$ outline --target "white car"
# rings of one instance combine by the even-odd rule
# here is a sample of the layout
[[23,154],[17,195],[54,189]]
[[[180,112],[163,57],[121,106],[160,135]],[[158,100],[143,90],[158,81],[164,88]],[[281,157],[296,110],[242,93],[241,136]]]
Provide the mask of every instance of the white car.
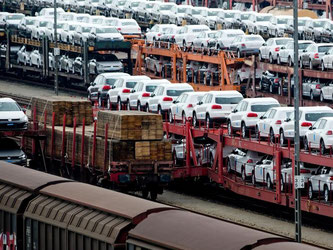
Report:
[[62,42],[74,44],[74,40],[73,38],[75,31],[77,27],[77,26],[81,25],[80,23],[70,22],[69,22],[64,25],[60,33],[59,31],[60,37],[60,41]]
[[105,26],[97,26],[99,27],[94,27],[91,29],[91,33],[89,37],[89,39],[93,40],[95,42],[99,42],[103,41],[104,42],[119,41],[123,41],[124,39],[124,38],[115,27]]
[[331,50],[328,50],[322,58],[321,63],[321,70],[324,71],[327,69],[333,69],[333,48],[329,49]]
[[324,193],[324,198],[325,202],[332,202],[332,198],[333,174],[333,168],[329,167],[321,167],[316,170],[316,171],[314,175],[310,178],[309,183],[309,198],[312,199],[319,195],[323,195]]
[[21,63],[25,65],[30,64],[30,52],[27,51],[25,46],[22,46],[17,53],[17,64],[21,64]]
[[282,122],[286,120],[291,114],[294,110],[294,108],[292,107],[276,107],[268,110],[265,114],[261,116],[259,121],[257,122],[256,129],[256,135],[258,139],[259,135],[261,137],[265,137],[269,138],[272,143],[275,143],[276,139],[276,136],[280,135],[279,134],[279,132]]
[[59,16],[58,20],[61,21],[74,21],[75,17],[78,14],[71,12],[64,12],[66,13],[61,13]]
[[271,24],[269,27],[269,35],[276,37],[280,37],[284,36],[285,32],[288,27],[288,25],[287,25],[289,20],[293,20],[293,16],[281,15],[277,15],[279,16],[273,16],[271,19]]
[[187,22],[190,24],[199,24],[202,19],[204,18],[201,13],[202,11],[208,9],[205,7],[196,7],[196,6],[192,8],[187,10],[188,12],[188,18]]
[[160,23],[168,23],[169,21],[170,16],[175,16],[175,14],[171,11],[174,6],[178,6],[175,3],[171,2],[162,2],[162,3],[155,5],[152,10],[152,19]]
[[233,171],[237,173],[237,174],[241,174],[243,181],[244,181],[249,177],[251,177],[254,169],[255,164],[264,156],[262,155],[264,154],[253,151],[235,148],[227,157],[227,170],[229,174]]
[[193,41],[200,32],[206,31],[210,31],[209,27],[205,25],[184,25],[180,30],[175,36],[174,38],[176,43],[180,46],[182,46],[185,48],[190,45],[191,45]]
[[[245,33],[246,29],[249,33],[254,33],[253,31],[254,29],[254,21],[256,20],[256,16],[257,12],[249,11],[245,12],[242,12],[240,15],[239,22],[240,20],[240,27]],[[237,14],[236,17],[237,19],[237,16],[240,14]],[[251,30],[252,32],[250,32]]]
[[229,29],[233,28],[234,24],[235,22],[236,24],[236,18],[237,14],[242,13],[238,10],[224,10],[223,12],[219,12],[218,15],[219,19],[219,23],[223,24],[222,25],[222,29]]
[[151,95],[151,97],[148,102],[148,108],[150,112],[158,113],[162,115],[164,119],[164,114],[168,112],[170,108],[173,101],[184,92],[193,92],[194,90],[192,86],[186,83],[175,83],[173,84],[165,84],[159,85]]
[[333,99],[333,82],[329,83],[328,85],[321,87],[320,100],[322,102],[326,101],[324,100],[328,100],[332,101]]
[[230,45],[232,45],[233,42],[237,36],[245,35],[245,33],[241,30],[231,29],[227,29],[225,30],[221,30],[217,31],[216,36],[215,34],[215,39],[210,40],[209,43],[209,47],[212,47],[218,49],[229,49]]
[[208,46],[209,42],[215,39],[217,32],[218,31],[202,31],[204,32],[200,32],[197,37],[193,40],[193,47],[196,48],[201,48],[201,49],[209,47]]
[[[299,120],[300,134],[300,138],[303,139],[305,135],[309,128],[310,127],[320,118],[325,117],[332,117],[333,115],[333,111],[330,107],[322,106],[319,106],[315,107],[300,107],[299,109],[300,115]],[[281,146],[287,145],[287,140],[293,141],[294,139],[294,113],[291,113],[290,117],[288,118],[282,123],[279,134],[280,134],[280,142]]]
[[109,109],[112,107],[117,107],[118,111],[122,109],[122,105],[125,104],[127,105],[127,101],[132,89],[133,89],[138,82],[144,80],[150,80],[150,78],[146,76],[121,76],[123,77],[119,77],[112,87],[108,92],[107,99],[107,108]]
[[[285,46],[280,47],[280,49],[277,55],[277,64],[287,63],[290,67],[291,66],[294,64],[294,43],[293,41],[289,41]],[[299,48],[298,53],[300,58],[303,53],[304,53],[303,50],[306,50],[308,46],[314,43],[313,41],[305,40],[299,40],[298,44]]]
[[183,123],[187,120],[191,119],[192,117],[194,107],[201,101],[206,92],[185,92],[180,95],[173,103],[170,108],[169,115],[169,120],[171,124],[174,120],[175,120],[179,121],[180,119]]
[[244,139],[249,134],[250,128],[253,134],[255,131],[255,127],[258,121],[260,116],[261,116],[271,108],[276,107],[280,107],[279,103],[276,99],[269,97],[265,98],[247,98],[242,100],[235,108],[227,118],[228,135],[233,135],[234,131],[241,130],[241,135]]
[[[53,18],[54,16],[54,8],[43,8],[38,14],[38,16],[41,16],[47,18]],[[59,15],[66,12],[61,8],[57,8],[56,13],[57,11],[57,15],[61,16]]]
[[259,49],[264,43],[265,42],[263,38],[259,35],[239,35],[231,42],[230,47],[229,45],[230,50],[234,51],[237,53],[237,57],[240,58],[243,56],[254,55],[252,54],[257,54],[259,53]]
[[219,21],[219,13],[224,11],[223,9],[215,8],[209,8],[204,15],[205,19],[205,21],[200,24],[205,24],[210,27],[209,28],[217,30]]
[[175,5],[177,6],[173,6],[171,10],[172,11],[174,15],[170,16],[169,18],[169,22],[178,25],[182,25],[183,21],[188,19],[188,14],[187,14],[193,7],[190,5]]
[[42,67],[42,56],[38,50],[33,50],[30,54],[30,66],[36,66],[38,68]]
[[268,14],[256,13],[255,14],[250,16],[249,21],[247,24],[247,27],[250,34],[259,34],[263,36],[268,36],[268,30],[271,25],[270,19],[271,19],[273,15],[272,14]]
[[79,13],[75,15],[73,21],[73,22],[84,23],[89,23],[90,17],[90,15],[88,14],[83,13]]
[[194,126],[198,126],[200,121],[205,121],[208,128],[213,126],[213,122],[221,122],[225,121],[231,112],[243,98],[242,94],[237,91],[230,90],[232,91],[213,91],[207,92],[200,102],[194,108],[192,117]]
[[319,119],[318,119],[309,129],[305,134],[304,141],[304,146],[305,150],[315,149],[319,149],[321,153],[321,154],[325,154],[326,151],[333,148],[333,126],[332,128],[333,122],[333,117],[323,117]]
[[32,31],[31,38],[40,39],[45,35],[50,39],[51,34],[52,32],[52,39],[53,37],[53,22],[47,19],[43,18],[38,18],[38,21],[36,21],[36,27],[31,29],[33,30]]
[[105,17],[107,18],[103,19],[103,21],[102,25],[105,26],[115,26],[116,20],[118,20],[118,18],[114,17]]
[[9,98],[0,98],[0,131],[5,131],[26,130],[28,127],[28,118],[20,106],[13,99]]
[[148,29],[146,34],[145,34],[147,42],[153,42],[159,40],[159,39],[161,36],[161,35],[165,34],[166,30],[167,32],[169,28],[174,28],[177,26],[173,24],[156,24],[150,29]]
[[160,79],[156,80],[155,79],[153,80],[143,80],[137,83],[131,92],[131,94],[129,94],[127,103],[129,107],[127,108],[130,109],[141,110],[145,110],[148,112],[147,108],[147,104],[150,97],[150,96],[159,85],[163,84],[167,84],[171,83],[169,81],[164,79]]
[[136,20],[132,19],[117,19],[119,20],[115,20],[115,24],[114,25],[122,35],[134,35],[141,36],[141,29]]
[[81,23],[83,24],[77,26],[75,31],[73,34],[73,43],[76,44],[83,46],[84,42],[87,42],[89,37],[91,33],[91,31],[94,27],[94,25],[87,23],[89,24],[85,24]]
[[159,2],[153,1],[144,1],[140,3],[136,11],[136,16],[138,20],[147,21],[149,21],[151,17],[151,12],[153,8],[156,4],[159,4]]
[[280,51],[280,48],[286,45],[289,42],[294,40],[291,38],[271,38],[267,40],[267,42],[262,45],[259,49],[259,60],[262,61],[268,58],[270,63],[274,63],[277,59],[277,56]]

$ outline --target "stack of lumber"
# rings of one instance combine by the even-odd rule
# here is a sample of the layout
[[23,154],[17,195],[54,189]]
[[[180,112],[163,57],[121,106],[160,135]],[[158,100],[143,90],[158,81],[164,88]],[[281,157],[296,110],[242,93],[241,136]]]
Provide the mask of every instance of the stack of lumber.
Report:
[[147,160],[168,161],[172,160],[172,156],[171,152],[172,150],[172,146],[170,141],[165,141],[161,140],[163,141],[141,141],[135,142],[135,159],[140,160]]
[[162,118],[160,115],[143,112],[133,111],[99,111],[97,117],[98,122],[97,129],[97,136],[105,136],[105,125],[108,124],[108,138],[119,140],[132,140],[136,141],[147,140],[162,140],[163,136],[163,127]]
[[[82,125],[83,121],[83,118],[85,118],[85,124],[90,125],[93,121],[92,110],[91,103],[87,100],[76,98],[64,96],[51,96],[49,97],[38,97],[40,98],[33,97],[31,105],[32,110],[36,107],[36,115],[37,121],[42,122],[44,121],[45,111],[47,115],[46,120],[48,124],[52,124],[52,113],[55,112],[55,126],[59,126],[63,124],[63,117],[66,113],[66,126],[73,126],[74,116],[77,120],[77,125]],[[33,117],[33,112],[31,114]]]

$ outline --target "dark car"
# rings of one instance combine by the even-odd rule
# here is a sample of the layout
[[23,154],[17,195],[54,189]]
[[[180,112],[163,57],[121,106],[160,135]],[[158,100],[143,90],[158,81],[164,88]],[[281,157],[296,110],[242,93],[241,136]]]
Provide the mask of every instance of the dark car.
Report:
[[280,83],[281,81],[277,74],[267,71],[266,71],[262,73],[262,76],[260,82],[259,81],[260,90],[266,91],[272,93],[280,93],[281,89],[280,88]]
[[10,163],[19,165],[24,166],[26,166],[27,162],[27,158],[25,154],[20,147],[16,142],[16,141],[10,138],[4,137],[5,138],[0,138],[0,160],[9,162]]

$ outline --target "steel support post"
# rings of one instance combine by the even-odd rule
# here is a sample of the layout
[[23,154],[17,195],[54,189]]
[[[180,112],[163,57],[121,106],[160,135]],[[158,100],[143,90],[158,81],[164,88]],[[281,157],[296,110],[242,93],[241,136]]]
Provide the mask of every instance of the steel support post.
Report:
[[[294,98],[294,118],[295,116],[294,123],[295,132],[294,141],[294,147],[295,151],[294,156],[295,159],[294,164],[295,170],[294,172],[296,177],[300,175],[300,169],[299,158],[300,147],[299,124],[299,90],[300,86],[299,82],[298,59],[298,0],[293,0],[293,7],[294,29],[294,35],[293,33],[294,39],[294,91],[295,89]],[[302,225],[301,216],[301,189],[296,189],[294,193],[295,193],[295,239],[297,242],[301,242],[301,223]],[[294,179],[294,185],[295,183],[295,177]],[[295,184],[294,187],[295,189]]]
[[57,33],[57,0],[54,0],[54,38],[55,42],[54,53],[54,60],[55,80],[54,78],[55,84],[55,94],[58,95],[58,60],[58,54]]

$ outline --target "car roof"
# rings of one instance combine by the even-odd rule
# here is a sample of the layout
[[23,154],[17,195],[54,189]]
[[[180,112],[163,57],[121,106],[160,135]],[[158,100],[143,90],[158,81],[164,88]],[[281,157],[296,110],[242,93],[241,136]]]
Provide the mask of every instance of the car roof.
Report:
[[275,98],[269,97],[258,97],[254,98],[246,98],[242,100],[244,101],[248,101],[250,103],[254,103],[259,101],[260,102],[273,102],[278,103],[278,102]]
[[174,89],[175,88],[185,88],[192,89],[194,88],[190,85],[186,83],[176,83],[172,84],[165,84],[165,87]]
[[171,84],[171,82],[165,79],[145,79],[140,82],[143,82],[147,84],[147,85],[154,84]]
[[311,106],[307,107],[300,107],[299,109],[302,111],[320,111],[322,110],[333,111],[333,109],[329,107],[325,106]]
[[11,102],[16,103],[16,101],[11,98],[0,98],[0,102]]
[[270,109],[275,109],[279,111],[285,111],[294,110],[294,107],[274,107]]
[[112,72],[110,73],[103,73],[99,75],[103,76],[107,78],[109,77],[120,76],[131,76],[127,73],[119,72]]
[[287,15],[280,15],[278,16],[274,16],[277,18],[284,18],[293,19],[293,16]]
[[322,46],[333,46],[333,43],[313,43],[319,47]]
[[139,75],[133,76],[129,75],[127,76],[123,76],[122,78],[126,80],[130,80],[141,79],[151,79],[148,77],[143,75]]
[[322,117],[318,119],[325,119],[331,121],[333,121],[333,117]]
[[207,93],[211,93],[215,95],[238,95],[242,96],[243,95],[239,92],[235,90],[226,90],[222,91],[210,91]]

